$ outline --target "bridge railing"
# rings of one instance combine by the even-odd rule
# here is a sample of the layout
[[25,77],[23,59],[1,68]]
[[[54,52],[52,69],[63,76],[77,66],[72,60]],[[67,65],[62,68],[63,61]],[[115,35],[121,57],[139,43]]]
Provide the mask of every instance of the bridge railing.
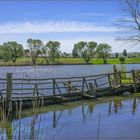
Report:
[[131,70],[133,71],[121,72],[112,73],[95,75],[80,77],[58,78],[40,78],[42,79],[36,78],[32,79],[26,78],[12,78],[12,73],[11,76],[4,79],[0,79],[0,97],[6,98],[7,96],[11,96],[12,98],[23,97],[42,96],[55,96],[69,94],[82,94],[85,92],[91,91],[90,90],[92,84],[93,89],[97,89],[109,87],[114,88],[121,85],[126,85],[131,84],[135,86],[136,85],[140,84],[140,70]]

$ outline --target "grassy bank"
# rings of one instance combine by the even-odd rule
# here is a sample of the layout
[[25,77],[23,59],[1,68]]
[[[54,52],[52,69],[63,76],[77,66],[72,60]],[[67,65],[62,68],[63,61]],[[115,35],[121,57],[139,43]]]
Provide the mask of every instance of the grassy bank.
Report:
[[[140,64],[140,58],[126,58],[124,63],[127,64]],[[119,59],[107,59],[107,64],[120,64],[120,63]],[[101,59],[92,59],[92,64],[103,64],[103,60]]]
[[[28,66],[32,65],[32,63],[31,58],[18,58],[16,62],[15,63],[9,62],[0,62],[0,66],[26,66],[24,65]],[[50,62],[50,64],[65,64],[63,65],[68,64],[86,64],[84,60],[80,58],[59,58],[61,59],[56,59],[55,62]],[[123,63],[128,64],[140,64],[140,58],[126,58],[125,62]],[[102,59],[93,59],[88,63],[91,64],[96,64],[94,65],[104,64]],[[107,64],[120,64],[120,63],[119,59],[107,59]],[[36,64],[37,65],[46,65],[46,63],[44,59],[42,58],[38,58]]]

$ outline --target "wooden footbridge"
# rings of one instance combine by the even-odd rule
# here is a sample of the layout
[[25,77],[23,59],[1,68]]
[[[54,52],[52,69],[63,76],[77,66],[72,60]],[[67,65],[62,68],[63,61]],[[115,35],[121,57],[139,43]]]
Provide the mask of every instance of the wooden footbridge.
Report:
[[33,106],[35,104],[39,106],[47,104],[60,103],[68,101],[77,100],[84,98],[85,99],[90,99],[105,96],[123,94],[132,93],[140,90],[140,70],[131,70],[133,71],[123,72],[117,71],[117,72],[105,74],[95,75],[83,77],[79,77],[59,78],[38,79],[24,78],[13,78],[12,73],[7,73],[7,77],[4,79],[0,79],[0,100],[1,104],[5,104],[6,108],[8,109],[12,109],[16,108],[20,103],[25,108]]

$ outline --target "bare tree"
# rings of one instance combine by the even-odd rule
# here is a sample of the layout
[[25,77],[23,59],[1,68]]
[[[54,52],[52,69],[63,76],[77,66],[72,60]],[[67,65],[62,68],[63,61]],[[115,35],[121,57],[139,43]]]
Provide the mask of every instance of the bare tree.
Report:
[[120,21],[118,22],[117,26],[122,29],[123,27],[124,35],[122,36],[117,38],[117,40],[121,40],[130,42],[131,43],[136,43],[134,44],[140,43],[140,0],[122,0],[121,2],[123,9],[124,13],[122,18],[118,20]]

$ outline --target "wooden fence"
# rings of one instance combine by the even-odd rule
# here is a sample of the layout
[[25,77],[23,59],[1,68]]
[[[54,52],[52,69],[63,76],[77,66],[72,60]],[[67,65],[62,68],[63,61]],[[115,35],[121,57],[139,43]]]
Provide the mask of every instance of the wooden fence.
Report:
[[8,106],[11,101],[22,100],[27,100],[35,98],[44,97],[42,98],[64,99],[69,98],[75,96],[80,96],[84,98],[94,98],[100,96],[110,95],[133,91],[138,91],[140,86],[140,70],[134,70],[130,71],[124,72],[117,71],[119,72],[104,74],[87,76],[83,77],[79,77],[59,78],[50,78],[46,79],[40,78],[42,79],[18,78],[13,78],[12,73],[7,73],[7,77],[4,79],[0,79],[0,94],[1,100],[5,100]]

